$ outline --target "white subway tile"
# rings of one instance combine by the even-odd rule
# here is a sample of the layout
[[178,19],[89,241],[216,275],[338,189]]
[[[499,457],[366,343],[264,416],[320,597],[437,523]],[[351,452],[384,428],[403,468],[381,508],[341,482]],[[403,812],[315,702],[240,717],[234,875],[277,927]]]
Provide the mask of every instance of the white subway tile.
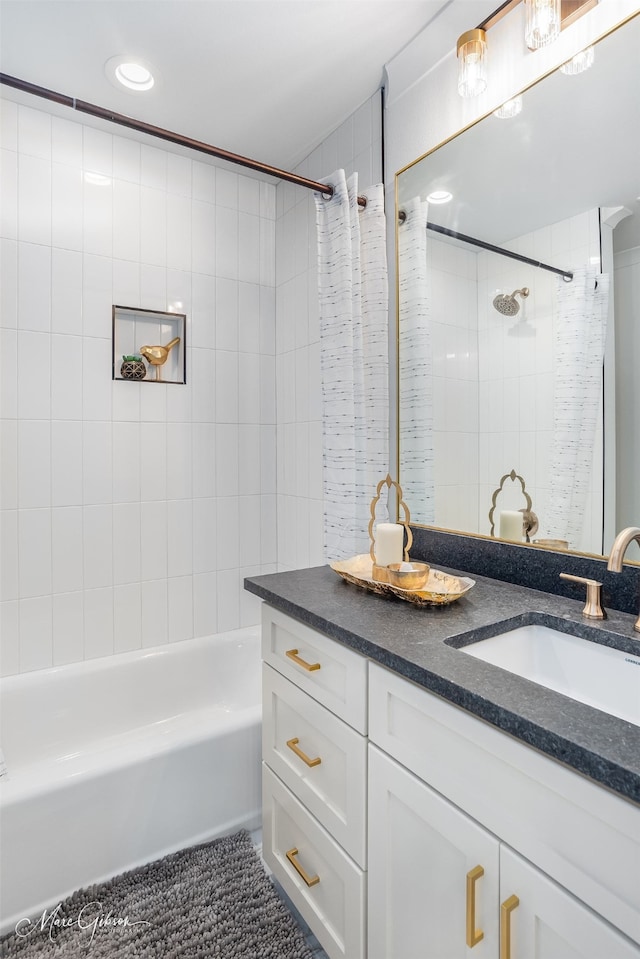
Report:
[[216,633],[217,625],[217,576],[215,572],[207,572],[198,574],[193,577],[194,636],[208,636]]
[[20,650],[20,673],[49,667],[53,665],[52,616],[52,596],[38,596],[37,598],[21,599],[19,606]]
[[0,514],[0,601],[4,602],[17,599],[19,595],[19,547],[18,510],[3,510]]
[[[16,330],[0,329],[0,409],[4,418],[16,418],[18,414],[17,392],[18,374],[18,335]],[[28,334],[21,334],[21,336],[28,336]]]
[[238,185],[239,175],[229,170],[218,167],[216,167],[216,203],[221,207],[226,207],[236,211],[238,207]]
[[309,484],[308,488],[309,496],[313,499],[322,500],[323,494],[323,457],[322,424],[318,421],[309,423],[308,429],[309,449],[309,467],[308,480]]
[[52,585],[51,552],[51,509],[24,509],[19,511],[18,524],[19,584],[20,597],[25,598],[50,594]]
[[215,208],[212,204],[193,199],[192,204],[192,270],[197,273],[208,275],[215,275]]
[[167,265],[171,268],[183,271],[190,271],[192,267],[191,239],[192,235],[191,212],[191,201],[188,197],[169,194],[167,198],[167,249],[166,253]]
[[[52,252],[51,269],[51,331],[55,333],[80,335],[83,331],[82,324],[82,255],[78,252],[53,248]],[[82,378],[80,370],[78,376]]]
[[239,290],[237,281],[222,278],[216,279],[215,341],[216,349],[234,351],[238,349],[239,303]]
[[4,99],[0,99],[0,141],[3,145],[4,150],[18,151],[18,105],[11,101]]
[[84,655],[87,660],[110,655],[114,653],[113,592],[113,587],[94,589],[84,589]]
[[192,349],[192,398],[193,422],[215,422],[215,396],[216,392],[215,379],[215,352],[211,350]]
[[142,428],[139,423],[113,422],[113,502],[136,502],[140,500],[140,433]]
[[238,348],[240,352],[256,354],[260,352],[260,338],[259,334],[260,316],[260,288],[258,284],[241,282],[238,286]]
[[168,573],[170,577],[191,575],[193,568],[193,509],[191,500],[170,500],[167,504]]
[[0,233],[3,237],[15,239],[18,237],[18,153],[3,148],[0,152]]
[[83,511],[83,578],[85,590],[113,585],[113,512],[111,504],[99,506],[84,506]]
[[142,623],[141,588],[139,582],[130,584],[115,586],[113,591],[114,621],[114,653],[124,652],[142,648]]
[[201,498],[193,501],[193,567],[194,573],[210,572],[216,569],[217,563],[217,529],[216,520],[217,506],[215,498]]
[[97,505],[110,503],[112,499],[112,422],[92,421],[84,421],[83,426],[83,437],[82,441],[83,463],[82,471],[83,479],[83,504],[88,505]]
[[83,179],[83,251],[88,254],[111,257],[113,248],[113,231],[112,227],[113,205],[113,188],[111,179],[101,174],[92,175],[86,172]]
[[16,329],[18,317],[18,243],[12,239],[0,239],[0,327]]
[[0,676],[7,676],[17,674],[20,668],[19,655],[19,605],[18,600],[6,602],[0,602]]
[[142,263],[165,267],[167,260],[167,196],[164,192],[146,187],[141,187],[140,255]]
[[18,422],[14,419],[0,419],[0,510],[16,509],[18,505]]
[[86,336],[112,339],[112,260],[106,257],[84,254],[83,259],[83,331]]
[[237,569],[230,569],[217,572],[217,632],[222,632],[239,628],[240,616],[240,589],[239,574]]
[[167,188],[169,192],[187,197],[191,197],[191,172],[192,162],[189,157],[180,156],[172,154],[168,154],[167,159]]
[[64,119],[60,117],[52,117],[52,126],[51,130],[52,146],[51,154],[52,160],[56,163],[71,165],[79,169],[82,167],[83,161],[82,151],[83,147],[83,128],[81,124],[75,121]]
[[82,421],[54,420],[51,424],[51,500],[53,506],[79,506],[83,504],[82,473],[83,460],[82,441],[83,426]]
[[52,450],[51,423],[47,420],[18,420],[17,424],[18,450],[18,493],[20,509],[44,508],[51,506],[51,454]]
[[[124,180],[116,179],[113,185],[113,256],[124,260],[141,261],[141,201],[140,188],[138,184]],[[129,305],[129,301],[125,301],[125,305]]]
[[276,235],[275,222],[261,218],[259,230],[260,230],[260,266],[259,271],[260,283],[267,286],[274,286],[276,273]]
[[53,596],[53,665],[58,666],[81,661],[84,657],[84,619],[83,596],[81,592],[69,592]]
[[83,250],[83,187],[82,170],[58,163],[53,163],[51,175],[51,242],[55,248],[79,251]]
[[141,425],[140,438],[140,461],[141,497],[143,501],[167,500],[167,428],[165,423],[148,422]]
[[276,465],[276,429],[275,425],[264,425],[260,427],[260,489],[263,494],[276,494],[276,489],[277,468]]
[[140,394],[140,418],[141,422],[162,422],[166,420],[167,416],[167,390],[172,388],[162,384],[157,384],[150,388],[142,388]]
[[111,177],[113,170],[113,135],[84,125],[83,130],[83,165],[85,170]]
[[323,505],[321,501],[315,500],[310,500],[308,504],[309,514],[309,564],[312,566],[325,564],[326,560],[324,552],[323,537],[324,533],[323,528]]
[[27,419],[47,419],[50,415],[51,404],[50,393],[50,337],[46,333],[18,331],[17,392],[19,417]]
[[143,186],[152,188],[161,191],[166,191],[167,187],[167,154],[165,150],[155,148],[150,146],[142,145],[141,150],[141,182]]
[[167,498],[171,500],[191,498],[192,494],[192,452],[191,425],[186,423],[167,423]]
[[294,357],[295,371],[295,399],[294,404],[295,418],[297,422],[305,422],[310,419],[309,412],[309,388],[310,384],[309,369],[309,352],[307,347],[295,351]]
[[191,575],[169,579],[168,584],[168,636],[169,642],[174,642],[192,638],[193,634],[193,588]]
[[239,499],[237,495],[218,497],[216,507],[216,563],[217,569],[237,568],[239,564]]
[[141,150],[141,144],[121,136],[114,136],[113,141],[113,176],[118,179],[125,180],[139,184],[140,180]]
[[270,184],[260,181],[260,216],[274,221],[276,217],[276,185]]
[[21,153],[36,157],[51,159],[51,115],[45,112],[21,105],[18,110],[18,147]]
[[276,298],[274,289],[267,289],[260,287],[260,341],[259,352],[263,355],[274,355],[276,343]]
[[140,267],[141,295],[141,301],[146,308],[165,311],[167,298],[166,291],[166,268],[143,263]]
[[260,560],[261,564],[269,564],[277,562],[277,530],[276,499],[276,495],[261,495],[260,500]]
[[140,307],[141,303],[140,294],[140,262],[114,259],[113,264],[113,300],[115,304],[132,307]]
[[241,424],[238,428],[238,491],[240,495],[251,495],[260,493],[260,480],[261,476],[260,461],[260,425]]
[[51,323],[51,248],[31,243],[22,243],[18,244],[18,328],[32,331],[49,332]]
[[193,423],[192,430],[193,498],[210,497],[215,495],[215,425],[208,423]]
[[242,212],[259,216],[261,211],[260,194],[260,181],[248,176],[238,175],[238,209]]
[[260,283],[260,222],[258,217],[245,213],[239,213],[238,218],[238,262],[237,273],[239,280],[256,284]]
[[142,580],[166,579],[168,563],[167,502],[142,502],[141,507],[141,576]]
[[191,346],[209,349],[215,349],[215,277],[194,273],[192,277],[192,290],[193,298],[192,307]]
[[141,578],[141,508],[139,503],[114,504],[113,511],[113,581],[115,586],[120,585],[139,582]]
[[217,423],[238,423],[238,353],[217,350],[215,354],[215,406]]
[[192,371],[190,368],[190,354],[187,357],[187,384],[183,385],[168,385],[167,391],[166,416],[168,422],[185,426],[192,422],[193,390],[191,381],[192,377]]
[[[112,416],[114,421],[131,422],[137,423],[141,420],[140,413],[141,394],[143,387],[139,382],[116,380],[112,380],[111,386],[112,394]],[[124,347],[121,342],[120,347],[128,353],[134,352],[134,348]],[[119,359],[117,355],[115,359],[117,374],[119,367]]]
[[237,495],[239,479],[239,438],[237,425],[227,424],[218,424],[216,431],[216,491],[218,496],[224,497]]
[[240,567],[259,565],[261,561],[261,495],[240,495],[239,500],[239,563]]
[[83,380],[82,375],[83,349],[82,337],[78,336],[56,334],[51,337],[51,415],[53,419],[78,419],[82,413]]
[[52,509],[51,517],[52,531],[52,593],[72,592],[83,588],[83,512],[81,507],[60,507]]
[[141,582],[142,627],[141,632],[142,647],[147,648],[168,643],[168,585],[166,580]]
[[193,198],[199,201],[203,201],[209,204],[215,204],[215,167],[210,164],[194,160],[192,163],[192,186]]
[[216,223],[215,276],[238,280],[238,215],[236,211],[222,206],[216,206]]

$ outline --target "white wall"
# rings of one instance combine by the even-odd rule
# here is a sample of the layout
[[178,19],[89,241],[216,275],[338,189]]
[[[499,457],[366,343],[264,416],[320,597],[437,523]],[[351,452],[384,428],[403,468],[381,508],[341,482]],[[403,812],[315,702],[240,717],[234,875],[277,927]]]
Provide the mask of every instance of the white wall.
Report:
[[[4,675],[233,628],[257,621],[257,601],[241,588],[244,575],[276,569],[275,357],[275,186],[42,111],[3,100],[1,202],[2,273],[1,336],[2,385],[1,566],[1,670]],[[111,304],[179,311],[188,314],[187,386],[111,381]]]
[[[277,186],[276,257],[276,341],[278,504],[278,565],[282,570],[323,564],[322,447],[320,353],[320,335],[317,294],[317,259],[314,195],[285,183]],[[382,180],[381,98],[379,93],[368,100],[308,157],[294,172],[315,180],[326,178],[342,167],[348,175],[357,170],[361,190]]]

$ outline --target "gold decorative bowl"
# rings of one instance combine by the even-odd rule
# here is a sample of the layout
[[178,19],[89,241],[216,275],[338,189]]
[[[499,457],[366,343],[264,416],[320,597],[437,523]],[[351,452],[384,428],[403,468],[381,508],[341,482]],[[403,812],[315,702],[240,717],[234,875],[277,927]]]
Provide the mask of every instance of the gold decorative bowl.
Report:
[[429,576],[430,566],[427,564],[416,562],[405,562],[401,563],[391,564],[386,567],[388,575],[388,582],[392,585],[398,588],[410,590],[419,589],[425,585]]

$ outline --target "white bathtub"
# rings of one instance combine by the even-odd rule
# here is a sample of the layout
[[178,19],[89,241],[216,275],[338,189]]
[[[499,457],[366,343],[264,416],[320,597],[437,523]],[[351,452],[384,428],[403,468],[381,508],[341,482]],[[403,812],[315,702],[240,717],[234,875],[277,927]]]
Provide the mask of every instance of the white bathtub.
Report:
[[261,714],[259,626],[224,634],[11,677],[0,680],[0,739],[10,776],[0,780],[0,935],[10,931],[21,917],[37,915],[77,889],[179,849],[242,828],[256,828],[260,817],[260,728]]

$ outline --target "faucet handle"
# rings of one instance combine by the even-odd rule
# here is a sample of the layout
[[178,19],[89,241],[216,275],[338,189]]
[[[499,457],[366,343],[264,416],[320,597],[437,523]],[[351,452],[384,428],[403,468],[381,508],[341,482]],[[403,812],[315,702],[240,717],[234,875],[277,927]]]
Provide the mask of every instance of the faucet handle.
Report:
[[585,618],[594,619],[604,619],[606,615],[601,605],[601,591],[602,583],[593,579],[581,577],[566,573],[560,573],[560,578],[581,584],[586,585],[587,589],[586,594],[586,602],[582,612]]

